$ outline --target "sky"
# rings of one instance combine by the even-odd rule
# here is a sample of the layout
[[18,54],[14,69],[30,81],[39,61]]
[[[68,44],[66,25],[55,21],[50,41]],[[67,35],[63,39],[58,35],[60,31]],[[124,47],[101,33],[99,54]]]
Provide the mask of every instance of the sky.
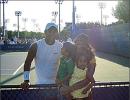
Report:
[[[55,1],[17,1],[9,0],[7,4],[5,4],[5,19],[7,19],[7,21],[6,26],[7,30],[17,30],[17,27],[13,25],[16,24],[17,24],[17,16],[15,16],[15,11],[21,11],[22,13],[20,17],[19,16],[20,30],[22,31],[24,27],[27,31],[37,31],[44,32],[45,25],[49,22],[51,22],[54,17],[52,14],[53,11],[58,11],[58,4],[55,3]],[[98,6],[100,1],[75,1],[76,11],[76,15],[81,16],[77,19],[76,17],[76,22],[100,22],[101,16],[101,11]],[[72,22],[72,1],[63,1],[62,5],[61,6],[61,13],[60,11],[61,19],[61,27],[63,30],[63,26],[64,28],[66,22]],[[103,1],[104,5],[105,3],[105,7],[103,10],[103,15],[107,15],[108,17],[106,21],[108,25],[109,24],[118,20],[112,16],[112,8],[115,8],[116,4],[117,6],[118,1]],[[2,18],[3,20],[2,11],[2,6],[1,9],[1,26],[2,24]],[[23,22],[23,18],[27,18],[27,22],[25,23]],[[58,16],[57,14],[56,20],[56,24],[58,24]],[[105,19],[103,17],[103,23],[105,23]]]

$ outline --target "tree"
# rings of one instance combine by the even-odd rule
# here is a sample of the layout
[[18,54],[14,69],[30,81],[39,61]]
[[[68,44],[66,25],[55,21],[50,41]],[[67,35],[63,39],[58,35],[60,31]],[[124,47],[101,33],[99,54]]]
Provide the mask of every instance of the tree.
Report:
[[68,37],[70,36],[70,34],[69,30],[65,29],[63,29],[60,33],[59,35],[61,40],[67,41]]
[[113,16],[115,16],[115,18],[116,18],[120,21],[126,22],[124,23],[130,22],[130,12],[129,3],[130,5],[129,0],[124,0],[122,1],[118,1],[118,3],[115,9],[113,7],[112,11],[113,9]]
[[7,31],[7,35],[10,40],[13,36],[13,32],[11,31]]

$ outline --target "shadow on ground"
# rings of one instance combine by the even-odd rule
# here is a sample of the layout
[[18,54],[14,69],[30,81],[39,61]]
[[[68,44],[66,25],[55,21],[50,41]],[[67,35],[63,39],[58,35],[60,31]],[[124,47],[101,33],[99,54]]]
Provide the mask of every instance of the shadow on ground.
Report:
[[9,52],[0,51],[0,55],[6,54],[7,53],[11,53]]
[[124,66],[130,68],[130,58],[127,58],[119,56],[106,53],[100,52],[96,52],[96,56],[100,58],[102,58],[116,63]]

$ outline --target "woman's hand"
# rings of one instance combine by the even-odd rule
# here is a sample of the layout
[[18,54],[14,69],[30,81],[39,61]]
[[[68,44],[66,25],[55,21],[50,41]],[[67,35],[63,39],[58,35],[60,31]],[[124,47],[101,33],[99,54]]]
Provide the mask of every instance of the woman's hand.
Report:
[[62,81],[58,79],[55,80],[57,81],[55,81],[58,86],[61,85],[62,85]]
[[60,89],[60,93],[63,95],[66,95],[70,93],[71,92],[71,88],[68,86],[63,85]]
[[89,83],[86,88],[82,91],[82,94],[86,94],[93,86],[93,84],[91,83]]

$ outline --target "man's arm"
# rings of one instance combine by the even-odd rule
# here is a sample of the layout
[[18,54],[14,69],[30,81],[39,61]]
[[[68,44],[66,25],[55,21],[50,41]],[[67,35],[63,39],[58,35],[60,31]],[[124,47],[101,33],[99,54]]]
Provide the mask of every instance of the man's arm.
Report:
[[28,52],[28,54],[25,61],[24,66],[24,71],[30,71],[31,64],[33,60],[36,55],[37,49],[37,44],[35,43],[33,44],[32,44]]
[[[29,87],[29,73],[31,65],[31,64],[33,60],[36,55],[37,50],[37,46],[35,42],[34,44],[32,44],[28,52],[24,65],[24,81],[25,82],[21,83],[21,88],[24,89],[28,89]],[[25,80],[25,78],[26,78],[26,79]]]

